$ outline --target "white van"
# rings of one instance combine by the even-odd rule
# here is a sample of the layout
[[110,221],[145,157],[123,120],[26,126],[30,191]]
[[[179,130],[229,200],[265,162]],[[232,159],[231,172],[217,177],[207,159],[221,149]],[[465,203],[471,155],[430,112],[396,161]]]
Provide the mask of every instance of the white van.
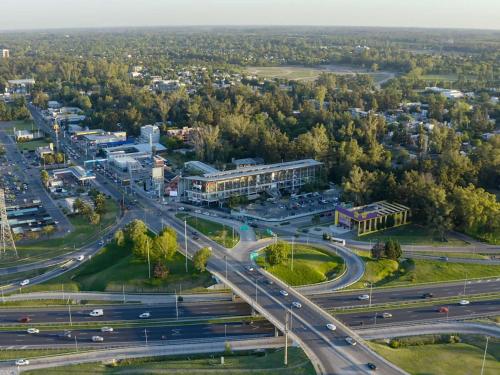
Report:
[[92,310],[89,314],[90,316],[95,317],[99,317],[104,315],[103,310],[104,309],[96,309]]

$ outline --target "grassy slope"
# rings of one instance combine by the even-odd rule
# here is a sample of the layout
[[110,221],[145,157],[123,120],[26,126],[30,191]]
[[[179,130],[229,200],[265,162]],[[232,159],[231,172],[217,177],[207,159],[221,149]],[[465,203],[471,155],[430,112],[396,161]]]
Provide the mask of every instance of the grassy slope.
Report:
[[368,252],[364,251],[357,251],[362,257],[366,264],[366,269],[365,274],[361,280],[349,288],[357,289],[365,287],[367,283],[373,282],[375,286],[388,286],[409,285],[419,283],[427,283],[431,282],[461,280],[465,278],[476,278],[494,276],[500,276],[500,265],[486,265],[462,263],[453,263],[440,261],[424,260],[419,259],[403,261],[399,266],[397,262],[387,259],[375,260],[369,257]]
[[362,236],[356,238],[356,240],[368,242],[369,241],[375,242],[380,241],[384,242],[390,239],[396,240],[403,245],[420,245],[443,246],[463,246],[468,244],[461,240],[453,238],[448,238],[446,242],[443,242],[438,239],[435,232],[432,228],[428,228],[412,224],[408,224],[408,225],[392,228],[379,232]]
[[26,374],[42,374],[46,375],[59,374],[101,374],[140,373],[160,371],[165,374],[169,369],[182,369],[180,373],[191,374],[190,370],[195,370],[197,374],[226,375],[236,374],[268,375],[277,373],[287,375],[314,375],[314,369],[303,352],[299,348],[290,347],[289,352],[289,362],[288,369],[283,368],[283,350],[270,351],[264,356],[258,356],[254,354],[236,355],[225,355],[225,364],[220,366],[220,357],[209,358],[201,356],[192,355],[176,358],[161,357],[124,361],[115,367],[107,366],[98,363],[67,366],[57,368],[26,372]]
[[147,262],[136,260],[131,253],[130,247],[121,248],[111,243],[89,261],[76,271],[65,274],[46,283],[30,287],[29,290],[61,290],[64,284],[64,290],[83,291],[122,291],[122,287],[127,291],[140,292],[144,291],[157,292],[155,291],[170,292],[179,291],[180,287],[184,291],[202,291],[207,286],[211,284],[211,275],[207,272],[200,273],[194,269],[192,262],[188,260],[188,273],[185,272],[185,257],[178,252],[166,265],[171,272],[165,280],[148,279]]
[[260,256],[257,261],[260,266],[264,267],[271,273],[292,286],[310,284],[322,282],[332,278],[343,271],[344,264],[342,258],[332,255],[317,248],[304,245],[296,245],[294,248],[294,268],[292,272],[291,267],[291,253],[287,262],[279,265],[271,266],[265,262],[265,255]]
[[17,144],[19,149],[20,150],[24,152],[30,151],[34,151],[39,147],[43,146],[47,146],[51,141],[47,139],[39,139],[27,142],[22,142]]
[[27,121],[0,121],[0,129],[1,129],[5,131],[10,135],[14,134],[13,133],[13,129],[16,128],[16,130],[30,130],[30,132],[33,128],[36,131],[37,127],[33,125],[33,121],[29,120]]
[[234,235],[234,242],[232,235],[233,235],[231,227],[212,221],[206,219],[188,215],[186,214],[177,214],[176,216],[181,219],[186,220],[188,225],[193,228],[197,230],[210,238],[216,242],[227,248],[231,248],[235,246],[239,241],[239,235],[235,230]]
[[[482,358],[484,351],[484,338],[481,343],[477,346],[465,343],[449,344],[438,344],[404,347],[406,348],[392,349],[384,344],[370,343],[370,346],[383,356],[400,367],[412,374],[419,375],[460,375],[479,374],[481,369]],[[500,373],[500,344],[492,344],[490,341],[490,346],[487,354],[484,375],[491,375]]]

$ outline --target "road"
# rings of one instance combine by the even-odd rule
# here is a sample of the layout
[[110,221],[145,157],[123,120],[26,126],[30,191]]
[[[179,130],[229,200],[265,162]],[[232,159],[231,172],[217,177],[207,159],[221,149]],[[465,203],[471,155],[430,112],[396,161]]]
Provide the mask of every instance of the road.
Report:
[[[289,296],[284,298],[279,294],[280,289],[287,288],[284,284],[275,282],[271,285],[265,282],[267,275],[247,270],[244,264],[233,256],[231,252],[203,236],[197,241],[187,240],[189,244],[187,251],[190,257],[198,249],[205,246],[211,246],[213,251],[212,257],[208,265],[208,269],[226,283],[238,294],[271,322],[282,330],[286,330],[285,313],[293,300],[300,301],[304,308],[291,312],[294,322],[294,331],[289,335],[300,344],[310,358],[318,373],[325,374],[358,374],[369,373],[366,362],[376,362],[381,372],[388,375],[405,373],[362,344],[355,347],[345,347],[344,336],[355,334],[316,305],[294,290],[289,289]],[[178,239],[181,245],[184,241],[184,227],[165,207],[139,196],[138,198],[143,207],[147,207],[146,214],[143,219],[152,230],[157,232],[161,229],[163,221],[174,228],[178,234]],[[335,323],[337,330],[333,332],[326,327],[326,323]],[[121,195],[115,195],[115,199],[121,199]],[[258,284],[257,278],[263,280]],[[38,120],[35,113],[34,118]]]

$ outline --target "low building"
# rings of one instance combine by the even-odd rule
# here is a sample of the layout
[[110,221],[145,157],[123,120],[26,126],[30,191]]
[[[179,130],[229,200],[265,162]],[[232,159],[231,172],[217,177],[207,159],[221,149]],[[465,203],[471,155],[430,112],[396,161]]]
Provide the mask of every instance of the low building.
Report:
[[297,191],[306,184],[317,181],[322,163],[312,159],[245,167],[233,170],[210,172],[197,176],[183,176],[179,182],[178,192],[182,200],[203,204],[220,203],[234,196],[243,196],[249,199],[254,199],[265,192],[272,196],[278,196],[283,189],[292,192]]
[[156,125],[145,125],[140,128],[140,136],[142,141],[146,143],[152,142],[153,143],[159,143],[160,139],[160,130],[158,126]]
[[8,80],[5,88],[5,92],[11,94],[28,94],[31,90],[31,89],[35,84],[35,80],[33,79],[16,79],[14,80]]
[[390,203],[386,201],[380,201],[367,205],[350,208],[341,206],[337,206],[335,210],[335,225],[357,230],[358,237],[359,236],[375,232],[391,227],[397,227],[409,223],[410,213],[410,208],[397,203]]
[[17,142],[29,141],[37,139],[43,138],[43,134],[39,131],[32,132],[28,130],[19,130],[14,132],[15,138]]
[[425,91],[429,91],[435,93],[441,94],[447,98],[448,99],[456,99],[463,98],[465,94],[458,90],[441,88],[439,87],[427,87],[426,86]]
[[166,136],[169,138],[175,138],[181,140],[185,142],[190,142],[192,139],[194,132],[198,130],[195,128],[184,127],[182,128],[175,128],[167,129],[166,132]]
[[83,168],[79,166],[71,166],[71,167],[53,170],[51,173],[55,180],[62,180],[65,176],[70,176],[82,185],[96,178],[92,171],[87,171]]
[[4,59],[6,59],[10,57],[10,53],[9,49],[2,49],[1,52],[1,57]]
[[53,155],[54,153],[54,148],[53,143],[49,143],[49,145],[45,146],[41,146],[36,148],[36,155],[41,159],[48,155]]

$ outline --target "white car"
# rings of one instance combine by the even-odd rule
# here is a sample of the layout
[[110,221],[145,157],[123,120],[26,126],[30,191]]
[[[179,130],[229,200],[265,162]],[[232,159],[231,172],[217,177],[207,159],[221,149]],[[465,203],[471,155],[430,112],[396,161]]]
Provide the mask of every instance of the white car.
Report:
[[201,214],[202,212],[202,211],[198,209],[194,211],[196,212],[194,213]]
[[101,336],[92,336],[92,341],[95,342],[103,342],[104,340],[105,339]]
[[252,266],[247,266],[246,268],[247,270],[252,272],[253,270],[254,272],[254,267]]
[[26,280],[21,281],[20,286],[25,286],[29,284],[30,282],[30,280],[28,279],[24,279]]
[[345,341],[346,341],[349,345],[354,346],[358,343],[351,337],[346,337]]
[[464,300],[466,299],[462,300],[459,302],[459,305],[466,306],[464,305],[469,305],[470,303],[470,301],[468,300]]
[[78,261],[83,261],[85,257],[84,255],[80,255],[75,259]]
[[333,324],[331,323],[327,323],[329,324],[326,324],[327,329],[332,330],[330,331],[335,331],[337,327]]
[[141,314],[140,313],[139,318],[144,319],[150,318],[151,316],[150,312],[145,312]]
[[35,328],[29,328],[28,330],[27,328],[27,333],[32,334],[38,334],[40,332],[39,329]]
[[301,308],[302,306],[300,302],[294,301],[293,303],[292,301],[292,306],[295,308]]
[[279,292],[281,295],[286,297],[287,295],[288,297],[288,292],[284,290],[280,290],[280,292]]
[[358,300],[368,300],[370,299],[369,295],[366,294],[358,296]]
[[101,332],[112,332],[115,330],[111,327],[102,327],[101,330]]
[[15,365],[18,366],[22,366],[29,365],[29,360],[25,359],[19,359],[15,361]]
[[393,315],[390,313],[385,312],[382,314],[382,318],[392,318]]
[[181,206],[182,207],[178,207],[178,210],[182,211],[186,209],[185,208]]

